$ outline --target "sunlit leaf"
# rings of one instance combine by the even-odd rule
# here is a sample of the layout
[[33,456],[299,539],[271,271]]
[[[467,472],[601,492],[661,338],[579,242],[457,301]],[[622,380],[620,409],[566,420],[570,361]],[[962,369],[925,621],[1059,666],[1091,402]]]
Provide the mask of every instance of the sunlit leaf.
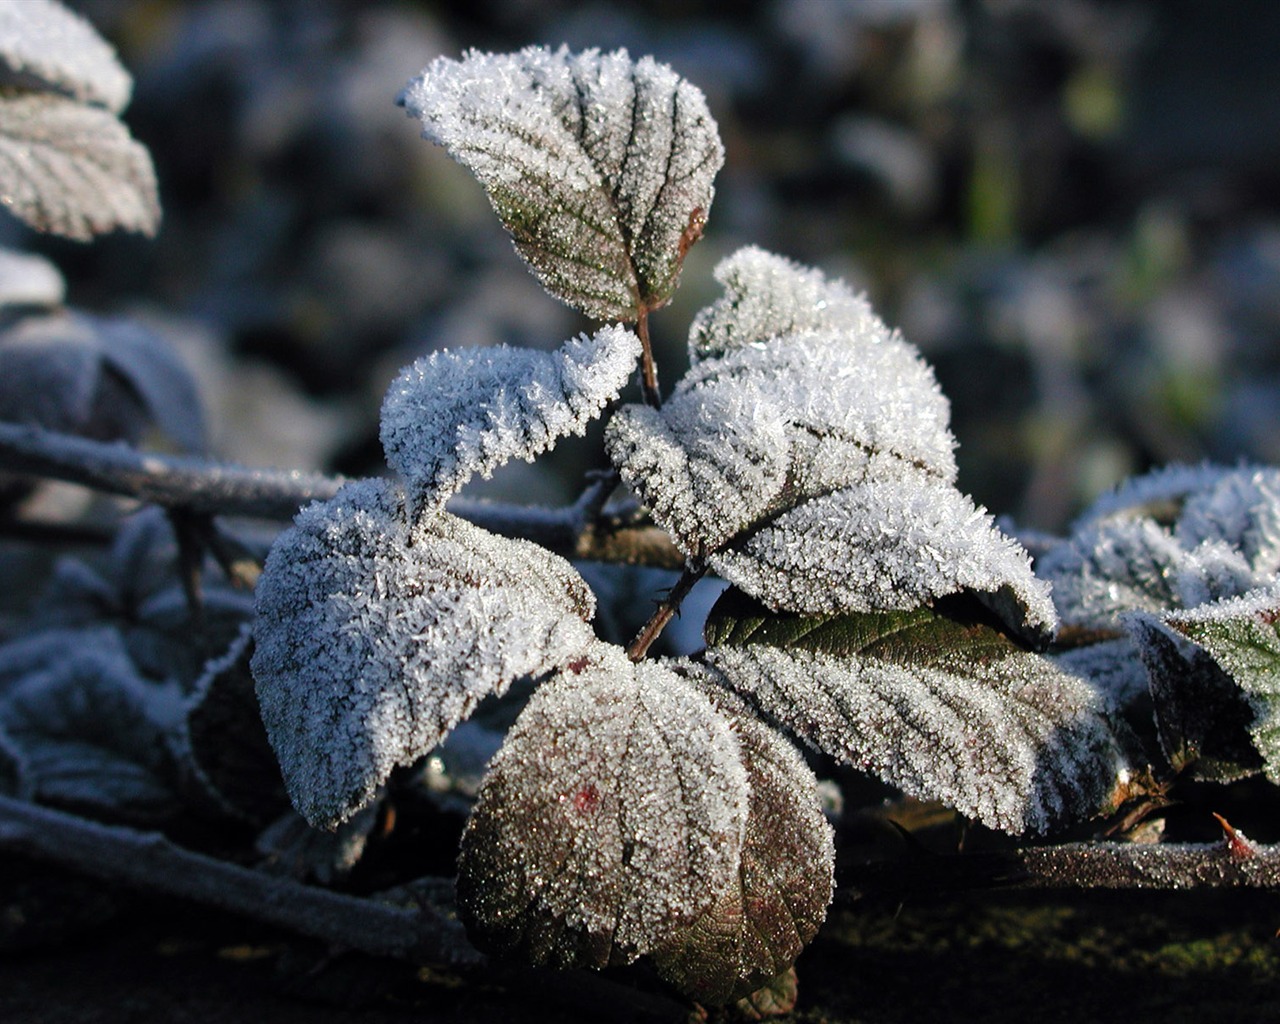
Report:
[[633,62],[624,49],[607,54],[530,47],[513,54],[468,53],[461,62],[440,57],[406,88],[400,102],[422,121],[424,136],[438,143],[476,175],[517,248],[550,293],[598,320],[635,320],[640,311],[662,305],[674,290],[686,249],[698,236],[714,195],[712,181],[724,158],[717,130],[700,91],[649,56]]
[[554,353],[505,347],[437,352],[407,366],[390,386],[382,407],[381,438],[389,465],[405,478],[414,501],[426,505],[441,505],[476,473],[485,477],[514,457],[531,460],[567,435],[582,433],[627,382],[641,353],[638,337],[619,326],[569,341]]
[[409,764],[431,750],[486,695],[503,692],[518,676],[544,673],[575,658],[594,638],[587,622],[595,606],[590,591],[567,563],[532,543],[499,538],[443,512],[408,525],[402,498],[383,480],[348,484],[332,501],[308,506],[274,545],[258,585],[253,668],[264,721],[294,805],[315,826],[334,827],[367,803],[395,766]]
[[601,644],[538,688],[496,755],[463,838],[458,887],[460,912],[474,941],[486,951],[548,965],[601,967],[661,949],[677,928],[689,927],[736,886],[748,812],[749,784],[734,729],[694,685],[660,664],[629,662],[620,648]]
[[41,256],[12,249],[0,247],[0,308],[19,306],[56,307],[62,304],[65,296],[65,283],[60,272],[50,261]]
[[132,89],[131,78],[119,62],[113,49],[86,20],[55,0],[11,0],[0,5],[0,64],[4,71],[3,85],[17,84],[64,94],[82,102],[100,105],[117,114],[128,104]]
[[1042,832],[1111,810],[1132,773],[1105,698],[1087,679],[1070,674],[1048,658],[1027,651],[984,624],[949,619],[929,609],[810,617],[771,613],[731,591],[710,616],[706,659],[759,708],[814,747],[923,799],[938,799],[991,826],[1014,833]]
[[930,370],[912,347],[875,317],[867,303],[842,284],[751,247],[724,261],[716,272],[727,294],[698,316],[690,335],[692,367],[660,410],[632,404],[619,409],[606,428],[606,444],[625,481],[686,554],[706,559],[713,570],[773,608],[814,613],[908,608],[965,589],[985,594],[1015,626],[1042,640],[1057,623],[1046,589],[1032,574],[1025,551],[998,531],[989,517],[955,488],[954,442],[947,427],[949,409]]

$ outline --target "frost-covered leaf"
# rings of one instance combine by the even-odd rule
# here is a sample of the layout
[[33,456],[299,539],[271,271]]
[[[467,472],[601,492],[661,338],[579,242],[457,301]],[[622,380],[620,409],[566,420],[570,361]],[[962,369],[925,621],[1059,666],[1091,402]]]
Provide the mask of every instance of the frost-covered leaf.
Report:
[[500,538],[442,512],[408,526],[402,499],[384,480],[347,484],[332,501],[309,505],[274,545],[258,585],[253,671],[266,729],[279,759],[293,803],[314,826],[333,827],[363,807],[396,765],[407,765],[428,752],[488,694],[503,692],[516,677],[545,673],[573,659],[594,639],[588,621],[594,606],[589,589],[566,562],[531,543]]
[[748,809],[749,784],[733,727],[695,686],[666,667],[653,663],[632,664],[620,648],[599,644],[536,690],[495,758],[463,838],[458,885],[459,910],[471,937],[481,948],[498,955],[517,954],[536,964],[594,967],[629,961],[664,946],[674,929],[690,925],[736,886]]
[[280,816],[289,806],[277,763],[262,723],[249,663],[251,650],[249,630],[245,630],[224,654],[209,661],[188,702],[177,745],[197,783],[225,813],[260,825]]
[[770,613],[733,590],[722,599],[708,623],[707,660],[759,708],[818,749],[923,799],[939,799],[991,826],[1015,833],[1042,832],[1113,809],[1131,774],[1126,753],[1109,718],[1106,698],[1088,680],[1069,674],[1049,659],[1026,651],[986,625],[946,618],[928,609],[811,617]]
[[954,486],[956,474],[947,402],[919,354],[843,285],[753,247],[731,256],[716,269],[726,295],[698,316],[690,335],[691,368],[659,411],[639,405],[623,406],[607,425],[606,444],[624,479],[687,555],[705,558],[715,571],[772,607],[814,613],[913,607],[964,588],[989,596],[1012,621],[1039,637],[1052,632],[1056,619],[1045,587],[1032,575],[1026,553]]
[[27,316],[0,334],[0,420],[32,424],[100,439],[140,440],[146,428],[153,425],[184,449],[197,452],[204,448],[204,427],[201,403],[194,380],[173,349],[155,334],[128,321],[70,312]]
[[87,242],[95,235],[121,229],[153,235],[159,226],[160,210],[154,169],[147,149],[131,136],[126,126],[107,110],[48,93],[0,93],[0,202],[14,215],[37,230]]
[[723,149],[702,92],[648,56],[634,62],[624,49],[607,54],[530,47],[513,54],[468,53],[461,62],[440,57],[406,88],[400,102],[422,121],[424,137],[438,143],[476,175],[520,253],[550,293],[599,320],[635,320],[639,311],[663,305],[674,289],[687,247],[698,238],[714,194],[712,181],[723,160]]
[[[752,993],[786,971],[820,927],[833,893],[834,851],[831,828],[822,810],[816,778],[792,744],[762,722],[736,697],[714,680],[701,686],[716,708],[732,721],[750,788],[750,800],[737,881],[720,899],[685,927],[676,928],[652,957],[659,973],[688,997],[702,1003],[721,1004]],[[717,675],[704,667],[690,665],[679,668],[694,678]]]
[[1154,613],[1192,607],[1242,595],[1269,583],[1280,568],[1280,471],[1258,467],[1171,467],[1137,478],[1101,499],[1081,517],[1070,538],[1038,560],[1038,572],[1052,583],[1054,600],[1065,623],[1087,628],[1121,631],[1120,616],[1133,611]]
[[300,880],[313,880],[322,885],[331,885],[350,873],[364,854],[370,835],[377,826],[381,816],[381,807],[375,802],[366,806],[332,831],[315,829],[295,812],[289,811],[275,821],[261,833],[255,844],[257,851],[269,860],[273,870],[283,872]]
[[1222,779],[1250,774],[1260,766],[1270,781],[1280,783],[1280,585],[1274,584],[1242,596],[1191,610],[1155,616],[1134,616],[1130,623],[1143,650],[1156,696],[1161,739],[1175,764],[1195,758],[1208,759]]
[[19,85],[62,93],[80,101],[99,105],[118,114],[128,104],[132,89],[131,77],[119,62],[113,49],[86,20],[54,0],[6,0],[0,7],[0,64],[4,69],[3,85]]
[[18,306],[57,307],[61,305],[65,296],[65,283],[60,272],[50,261],[41,256],[12,249],[0,247],[0,308]]
[[172,784],[173,767],[165,739],[182,715],[182,701],[178,687],[142,681],[119,652],[78,646],[65,649],[41,671],[28,674],[0,698],[0,724],[21,756],[25,779],[34,799],[136,819],[157,819],[171,812],[178,803]]
[[514,457],[531,460],[567,435],[581,434],[625,385],[640,355],[639,338],[621,327],[611,327],[570,341],[553,353],[504,346],[431,354],[406,367],[391,385],[382,406],[381,439],[389,465],[404,477],[415,505],[441,505],[476,473],[485,477]]

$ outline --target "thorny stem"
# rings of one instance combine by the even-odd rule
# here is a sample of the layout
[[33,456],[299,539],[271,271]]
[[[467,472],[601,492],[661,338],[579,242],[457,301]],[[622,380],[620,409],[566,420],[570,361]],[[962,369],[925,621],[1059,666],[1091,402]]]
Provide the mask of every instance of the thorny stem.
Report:
[[679,580],[660,603],[653,614],[629,647],[627,651],[628,656],[634,663],[643,660],[652,644],[656,641],[669,622],[678,614],[681,604],[695,585],[705,574],[707,570],[705,563],[695,563],[690,561],[686,566]]
[[[288,520],[307,502],[330,499],[347,480],[341,477],[241,467],[204,459],[141,452],[122,443],[103,443],[32,427],[0,423],[0,471],[53,479],[192,513]],[[543,509],[455,499],[448,508],[457,515],[500,535],[531,540],[564,557],[678,569],[684,560],[663,530],[619,518],[604,523],[581,502],[564,509]]]

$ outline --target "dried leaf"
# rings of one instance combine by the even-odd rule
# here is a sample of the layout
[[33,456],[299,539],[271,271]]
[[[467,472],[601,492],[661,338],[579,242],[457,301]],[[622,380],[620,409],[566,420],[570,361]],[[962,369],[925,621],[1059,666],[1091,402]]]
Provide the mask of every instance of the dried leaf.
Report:
[[610,419],[605,442],[624,479],[687,555],[705,558],[715,571],[772,607],[814,613],[911,607],[966,588],[987,595],[1031,634],[1044,639],[1057,622],[1045,587],[1033,577],[1026,554],[953,486],[956,473],[946,403],[929,368],[914,349],[875,317],[866,302],[837,282],[751,247],[730,257],[716,270],[727,294],[697,317],[689,339],[693,366],[661,409],[625,405]]
[[755,705],[816,748],[923,799],[939,799],[986,824],[1013,833],[1042,832],[1110,810],[1116,794],[1132,774],[1105,697],[1086,679],[1069,674],[1049,659],[1024,650],[986,625],[950,620],[929,609],[811,617],[772,613],[731,590],[711,613],[706,659]]
[[686,665],[678,669],[698,682],[715,707],[732,722],[751,792],[737,881],[714,904],[686,926],[674,929],[668,940],[652,955],[659,974],[690,998],[705,1004],[723,1004],[751,994],[786,972],[822,924],[833,893],[834,853],[832,830],[822,810],[816,778],[791,743],[758,719],[740,699],[726,691],[717,674],[702,666]]
[[538,688],[495,758],[463,837],[458,886],[459,912],[477,946],[498,955],[517,954],[538,965],[599,967],[628,960],[663,947],[674,929],[692,924],[736,884],[748,808],[749,785],[734,730],[703,693],[673,671],[653,663],[631,664],[621,649],[598,643],[589,653]]
[[567,342],[554,353],[506,347],[435,353],[406,367],[390,386],[382,407],[381,438],[389,465],[405,478],[415,505],[440,506],[475,474],[485,477],[514,457],[531,460],[567,435],[582,433],[627,382],[641,351],[638,337],[619,326]]
[[0,94],[0,201],[9,211],[35,229],[87,242],[94,235],[121,229],[153,235],[159,226],[160,212],[155,175],[149,153],[110,111],[47,93]]
[[429,751],[488,694],[502,692],[519,676],[544,673],[577,657],[594,639],[588,622],[594,606],[589,589],[565,561],[528,542],[502,539],[443,512],[408,526],[402,498],[383,480],[347,484],[332,501],[308,506],[273,546],[258,586],[253,669],[264,721],[295,807],[314,825],[333,828],[367,803],[395,766],[409,764]]
[[663,305],[674,289],[687,246],[697,238],[714,196],[712,181],[724,158],[717,130],[701,92],[649,56],[633,62],[624,49],[608,54],[529,47],[515,54],[468,53],[461,62],[440,57],[406,88],[400,102],[423,122],[423,136],[442,145],[477,177],[520,253],[550,293],[595,319],[633,321],[640,311]]
[[65,94],[81,102],[101,105],[113,113],[119,113],[128,104],[132,89],[132,79],[119,62],[113,49],[85,19],[53,0],[11,0],[0,5],[0,63],[6,72],[4,85],[19,84]]

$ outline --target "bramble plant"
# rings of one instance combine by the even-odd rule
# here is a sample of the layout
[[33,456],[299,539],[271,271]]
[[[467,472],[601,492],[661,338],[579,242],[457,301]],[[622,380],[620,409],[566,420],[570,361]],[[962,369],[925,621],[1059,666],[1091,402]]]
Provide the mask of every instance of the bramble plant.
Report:
[[[603,325],[548,352],[507,348],[438,351],[407,366],[386,391],[380,433],[391,477],[350,482],[241,470],[192,457],[140,454],[133,447],[149,425],[194,453],[203,446],[192,386],[158,341],[133,326],[65,313],[56,271],[7,253],[0,288],[10,322],[0,340],[0,496],[13,508],[42,479],[65,479],[156,504],[123,522],[105,565],[62,561],[35,614],[0,645],[0,841],[88,870],[222,904],[375,952],[476,966],[477,954],[559,968],[599,968],[644,959],[683,996],[711,1005],[749,998],[756,1014],[790,1006],[793,962],[822,925],[836,885],[833,806],[815,772],[841,764],[1033,845],[1008,852],[1013,882],[1068,885],[1277,884],[1275,854],[1232,831],[1222,846],[1140,842],[1181,780],[1280,779],[1280,470],[1180,466],[1138,479],[1099,501],[1066,539],[1040,542],[1036,562],[958,487],[947,401],[919,353],[843,283],[751,246],[715,268],[722,293],[689,328],[689,368],[664,397],[649,339],[649,318],[672,298],[688,251],[708,224],[723,147],[701,91],[649,57],[537,48],[435,61],[407,86],[399,101],[481,184],[520,255],[550,294]],[[0,173],[11,210],[37,228],[80,238],[115,227],[155,230],[157,209],[145,154],[114,119],[128,97],[128,77],[87,26],[52,3],[0,6],[0,59],[20,85],[0,99]],[[250,823],[262,850],[325,883],[359,863],[383,811],[412,791],[467,813],[456,877],[457,926],[422,895],[412,909],[278,880],[162,841],[145,877],[127,863],[140,840],[120,823],[165,830],[185,816]],[[521,510],[455,498],[471,478],[544,453],[603,416],[610,471],[593,476],[568,510]],[[629,646],[595,615],[612,599],[609,564],[679,565],[683,571]],[[651,657],[656,640],[704,576],[726,584],[704,624],[705,648],[687,657]],[[258,576],[253,544],[227,531],[222,515],[286,516],[314,497],[272,545]],[[40,175],[23,140],[45,139],[68,174]],[[638,374],[643,402],[618,403]],[[1042,845],[1064,834],[1108,843]],[[88,126],[64,145],[66,117]],[[98,844],[92,859],[66,836]]]

